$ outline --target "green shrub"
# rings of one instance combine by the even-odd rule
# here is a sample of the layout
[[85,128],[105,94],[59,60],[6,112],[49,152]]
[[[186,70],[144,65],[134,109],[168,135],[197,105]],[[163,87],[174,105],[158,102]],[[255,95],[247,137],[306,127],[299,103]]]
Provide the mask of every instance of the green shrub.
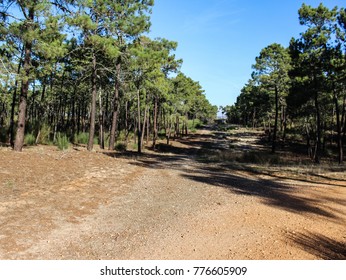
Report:
[[56,139],[56,144],[59,150],[65,150],[69,148],[69,142],[68,137],[64,134],[58,133]]
[[35,137],[33,134],[29,133],[30,134],[26,134],[24,138],[24,144],[30,146],[35,145],[36,138]]
[[126,136],[125,131],[126,130],[122,130],[118,133],[117,140],[120,141],[125,141]]
[[75,139],[74,142],[80,144],[87,144],[88,142],[89,137],[89,133],[83,132],[80,133],[75,135]]
[[202,122],[198,119],[193,119],[195,120],[188,120],[188,129],[191,130],[200,128],[202,126]]
[[134,150],[138,150],[138,143],[134,143],[133,141],[132,148]]
[[36,143],[43,144],[49,144],[50,142],[51,129],[49,125],[47,124],[43,124],[40,130],[40,133],[38,137],[38,142]]
[[126,143],[124,142],[117,142],[115,145],[115,150],[120,151],[126,151],[127,147]]

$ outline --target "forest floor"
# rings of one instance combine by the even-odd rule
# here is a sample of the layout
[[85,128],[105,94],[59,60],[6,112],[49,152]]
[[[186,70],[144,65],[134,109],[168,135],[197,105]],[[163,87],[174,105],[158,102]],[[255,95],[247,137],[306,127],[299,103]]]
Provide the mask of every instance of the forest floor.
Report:
[[172,141],[171,146],[159,143],[157,151],[147,149],[141,157],[131,151],[122,153],[103,151],[87,152],[84,147],[73,147],[66,151],[59,151],[54,146],[42,146],[26,147],[20,154],[7,148],[0,148],[0,259],[295,259],[346,259],[346,168],[330,164],[315,166],[301,160],[301,155],[269,155],[265,146],[260,140],[263,135],[255,131],[246,131],[239,129],[229,133],[203,130],[177,141]]

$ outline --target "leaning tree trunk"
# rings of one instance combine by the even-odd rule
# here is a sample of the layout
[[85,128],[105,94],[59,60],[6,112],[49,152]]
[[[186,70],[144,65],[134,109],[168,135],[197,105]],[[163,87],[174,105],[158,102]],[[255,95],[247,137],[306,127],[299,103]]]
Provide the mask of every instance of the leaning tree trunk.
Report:
[[91,108],[90,119],[89,138],[87,148],[88,151],[91,151],[93,148],[93,143],[95,131],[95,127],[96,109],[96,102],[97,94],[96,79],[97,75],[96,68],[96,58],[95,53],[93,53],[92,64],[93,64],[92,75],[92,95]]

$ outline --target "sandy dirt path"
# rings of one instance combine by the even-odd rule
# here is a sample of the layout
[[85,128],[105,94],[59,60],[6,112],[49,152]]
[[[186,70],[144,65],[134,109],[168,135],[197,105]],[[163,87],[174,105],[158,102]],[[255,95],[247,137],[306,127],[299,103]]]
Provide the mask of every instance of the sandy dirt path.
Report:
[[204,143],[222,145],[228,140],[218,136],[205,138],[201,136],[180,143],[175,149],[163,154],[151,152],[139,157],[134,154],[91,153],[78,149],[62,153],[50,147],[37,147],[28,149],[21,153],[14,153],[6,149],[1,149],[0,178],[1,194],[0,207],[0,259],[346,259],[346,181],[341,179],[301,180],[285,176],[275,176],[269,173],[258,174],[247,170],[234,169],[219,163],[196,161],[196,154]]

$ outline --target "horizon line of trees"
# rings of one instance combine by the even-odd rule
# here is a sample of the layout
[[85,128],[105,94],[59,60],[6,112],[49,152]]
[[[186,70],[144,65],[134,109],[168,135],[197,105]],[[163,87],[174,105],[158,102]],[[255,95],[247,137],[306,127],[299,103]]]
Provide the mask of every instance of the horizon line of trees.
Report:
[[344,152],[346,137],[346,8],[337,8],[329,9],[321,3],[316,9],[304,3],[298,11],[300,24],[306,27],[305,31],[301,33],[299,38],[292,38],[287,49],[276,42],[262,49],[253,66],[254,70],[249,81],[243,88],[234,105],[222,107],[223,112],[231,123],[241,124],[250,127],[263,127],[268,134],[271,142],[271,152],[276,153],[278,141],[283,144],[297,141],[306,143],[307,150],[311,158],[315,163],[319,163],[321,158],[327,151],[327,146],[333,150],[337,150],[337,161],[341,164],[344,160]]
[[209,103],[200,84],[179,71],[183,60],[175,58],[174,52],[178,43],[162,38],[152,39],[144,35],[150,30],[150,15],[154,4],[154,0],[50,0],[0,0],[0,142],[9,143],[15,151],[22,151],[26,134],[34,135],[36,143],[43,143],[45,138],[54,141],[63,133],[71,142],[81,133],[88,133],[87,149],[92,150],[96,136],[102,149],[108,144],[108,149],[113,151],[120,134],[125,135],[126,143],[131,135],[135,135],[139,153],[141,153],[144,139],[152,139],[154,148],[160,131],[164,131],[168,143],[171,136],[176,136],[188,133],[188,121],[195,118],[203,122],[216,118],[217,108]]

